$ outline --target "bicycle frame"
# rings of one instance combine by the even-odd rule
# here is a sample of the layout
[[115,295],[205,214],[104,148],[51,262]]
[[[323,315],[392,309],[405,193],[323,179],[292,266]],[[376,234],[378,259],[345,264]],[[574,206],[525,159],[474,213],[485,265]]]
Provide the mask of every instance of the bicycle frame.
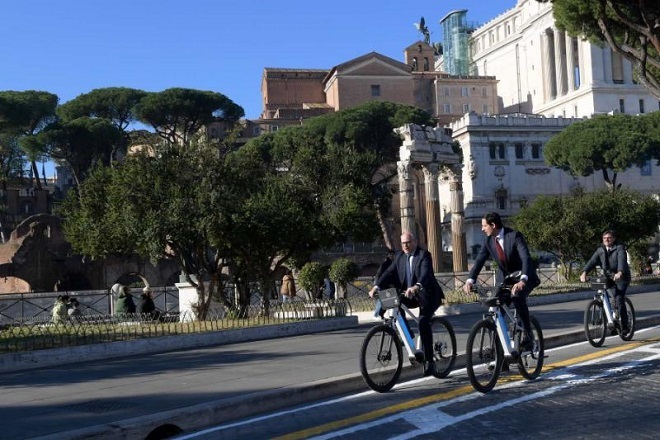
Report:
[[607,288],[603,289],[599,288],[594,296],[594,300],[595,299],[602,302],[605,312],[608,325],[609,324],[614,324],[615,322],[614,310],[611,303],[611,296]]
[[517,315],[514,309],[513,313],[510,308],[501,304],[490,306],[488,312],[484,317],[487,319],[492,319],[495,323],[498,336],[506,358],[514,357],[519,352],[518,342],[515,338],[511,338],[509,328],[507,321],[513,325],[514,333],[517,329]]
[[[418,322],[418,318],[403,304],[400,304],[399,307],[388,309],[389,317],[392,321],[397,331],[408,354],[409,358],[415,358],[415,352],[421,349],[421,342],[420,338],[417,338],[417,342],[414,341],[404,320],[408,316],[416,322]],[[402,314],[400,308],[403,312]]]

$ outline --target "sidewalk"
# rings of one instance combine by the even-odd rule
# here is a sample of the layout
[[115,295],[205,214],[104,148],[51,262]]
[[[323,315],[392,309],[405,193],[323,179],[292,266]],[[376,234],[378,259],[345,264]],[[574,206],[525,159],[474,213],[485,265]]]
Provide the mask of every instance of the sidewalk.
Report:
[[[0,381],[2,389],[3,438],[82,439],[144,438],[153,428],[171,422],[188,432],[219,422],[238,419],[254,414],[339,394],[367,390],[359,373],[358,354],[362,339],[372,322],[359,324],[354,316],[343,328],[317,333],[209,347],[121,357],[119,349],[112,359],[53,366],[4,373]],[[532,313],[541,321],[547,347],[584,340],[582,319],[589,292],[579,293],[579,300],[548,304],[530,304]],[[639,328],[660,323],[660,293],[657,286],[631,289],[630,297],[635,307]],[[448,316],[456,331],[459,354],[464,350],[467,333],[483,310],[476,305],[452,310]],[[418,377],[422,372],[408,367],[401,378]],[[369,314],[362,314],[361,321],[371,321]],[[308,327],[305,331],[320,331]],[[463,364],[459,358],[457,368]]]

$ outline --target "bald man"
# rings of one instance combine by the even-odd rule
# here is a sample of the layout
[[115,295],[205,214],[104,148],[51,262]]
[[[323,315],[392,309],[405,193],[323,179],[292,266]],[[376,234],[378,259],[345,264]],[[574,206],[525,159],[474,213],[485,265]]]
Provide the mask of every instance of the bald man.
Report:
[[393,263],[379,276],[368,295],[373,296],[378,290],[392,286],[405,293],[402,302],[409,308],[420,308],[419,319],[419,330],[425,358],[424,367],[424,376],[430,376],[436,372],[433,357],[433,338],[431,324],[431,320],[435,312],[440,305],[444,296],[442,290],[433,273],[432,256],[428,251],[418,246],[415,236],[410,232],[404,231],[401,237],[402,250],[395,255]]

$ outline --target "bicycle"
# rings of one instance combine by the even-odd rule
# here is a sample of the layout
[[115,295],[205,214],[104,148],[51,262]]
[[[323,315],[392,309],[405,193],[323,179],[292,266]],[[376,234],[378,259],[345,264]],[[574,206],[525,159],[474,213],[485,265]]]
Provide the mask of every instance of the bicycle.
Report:
[[[390,315],[381,323],[376,325],[369,330],[364,339],[360,351],[360,371],[365,382],[372,390],[383,393],[388,391],[395,385],[401,374],[403,365],[403,347],[405,347],[409,360],[412,365],[423,363],[425,359],[424,353],[421,348],[421,337],[414,338],[406,321],[406,317],[417,323],[418,319],[401,301],[401,294],[395,288],[381,290],[378,294],[381,301],[381,306]],[[456,360],[456,337],[451,323],[443,317],[434,316],[431,321],[433,337],[433,350],[436,369],[433,377],[444,378],[449,374]]]
[[521,375],[528,380],[536,379],[542,370],[544,359],[544,341],[541,327],[538,321],[534,316],[530,316],[530,321],[533,337],[530,348],[521,348],[521,341],[524,330],[522,323],[517,317],[516,311],[510,307],[511,288],[520,280],[521,272],[517,271],[507,276],[496,289],[497,294],[492,295],[490,288],[483,286],[473,286],[472,290],[479,295],[481,303],[488,308],[482,319],[473,326],[468,336],[466,348],[466,368],[469,379],[475,390],[485,393],[493,389],[503,368],[504,362],[516,362]]
[[625,298],[628,317],[628,332],[624,332],[621,325],[620,315],[616,306],[613,310],[611,299],[614,295],[610,293],[615,287],[613,279],[607,275],[596,277],[589,277],[589,281],[592,289],[596,291],[593,298],[589,303],[585,310],[584,319],[584,328],[586,337],[589,343],[595,347],[601,347],[609,330],[619,335],[622,340],[628,341],[633,338],[635,330],[635,311],[631,300],[627,297]]

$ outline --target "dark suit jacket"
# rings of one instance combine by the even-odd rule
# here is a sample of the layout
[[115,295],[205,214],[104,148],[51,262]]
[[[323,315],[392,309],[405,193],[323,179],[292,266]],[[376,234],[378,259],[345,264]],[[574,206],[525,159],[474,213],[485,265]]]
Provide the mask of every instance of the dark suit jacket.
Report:
[[[422,288],[418,296],[420,306],[425,307],[429,307],[435,310],[441,303],[444,294],[433,272],[432,257],[428,251],[421,248],[417,247],[413,253],[412,284],[421,284]],[[384,288],[393,286],[402,291],[405,291],[407,287],[406,272],[408,261],[408,256],[403,252],[399,251],[395,256],[393,263],[387,267],[376,281],[376,285],[380,288]]]
[[626,247],[620,244],[615,244],[612,251],[608,252],[604,246],[598,248],[584,267],[584,272],[589,273],[596,265],[600,265],[604,271],[609,271],[612,275],[620,271],[623,272],[623,276],[615,283],[619,289],[626,289],[631,280],[631,272],[627,260]]
[[521,270],[528,278],[523,293],[528,293],[540,284],[540,280],[537,274],[535,265],[532,258],[525,240],[521,233],[515,230],[505,227],[504,230],[504,253],[506,257],[506,263],[499,260],[498,254],[496,248],[496,237],[487,237],[484,243],[480,249],[469,275],[469,278],[476,280],[483,266],[490,256],[497,262],[499,279],[503,279],[506,274]]

